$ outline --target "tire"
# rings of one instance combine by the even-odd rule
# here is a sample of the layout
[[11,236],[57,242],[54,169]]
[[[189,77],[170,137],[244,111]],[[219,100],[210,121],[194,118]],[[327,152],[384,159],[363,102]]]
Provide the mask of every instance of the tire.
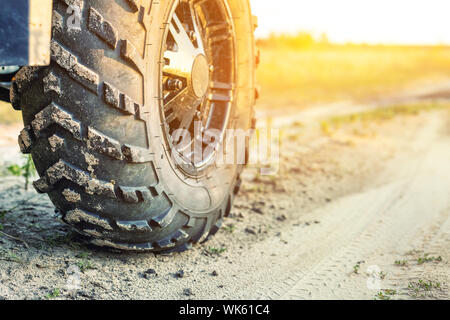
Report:
[[[47,193],[61,215],[62,219],[82,235],[87,236],[94,245],[124,250],[152,252],[183,251],[195,243],[202,242],[219,229],[223,219],[229,214],[233,200],[239,189],[242,165],[211,165],[199,174],[189,174],[174,163],[168,147],[164,115],[161,111],[161,60],[168,18],[178,4],[175,0],[160,1],[130,0],[63,0],[54,2],[52,45],[52,60],[50,66],[22,68],[16,76],[12,92],[12,104],[21,109],[25,127],[19,137],[19,144],[23,153],[31,153],[40,179],[33,184],[38,192]],[[256,56],[253,33],[255,26],[248,0],[225,0],[234,25],[233,49],[237,69],[227,128],[248,129],[254,125],[255,79]],[[80,29],[68,29],[68,5],[79,6],[81,14]]]

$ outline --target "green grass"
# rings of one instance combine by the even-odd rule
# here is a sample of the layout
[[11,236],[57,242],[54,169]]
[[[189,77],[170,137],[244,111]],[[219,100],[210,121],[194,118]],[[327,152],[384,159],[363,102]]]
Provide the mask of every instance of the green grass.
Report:
[[61,234],[60,233],[56,233],[46,237],[45,239],[45,243],[52,248],[64,245],[70,245],[75,237],[75,234],[71,232],[67,233]]
[[60,293],[60,289],[54,289],[54,290],[47,294],[46,297],[48,299],[54,299],[60,297],[61,291]]
[[12,262],[16,263],[23,264],[24,262],[17,254],[9,250],[6,250],[0,247],[0,260]]
[[392,296],[396,295],[397,294],[396,290],[388,289],[383,289],[375,295],[375,300],[390,300]]
[[25,156],[25,163],[22,165],[17,164],[13,164],[7,167],[7,171],[10,175],[17,176],[21,176],[25,178],[25,184],[24,186],[25,190],[28,190],[30,179],[31,177],[36,175],[36,170],[31,155],[27,155],[29,156]]
[[220,247],[222,248],[211,247],[210,246],[207,250],[208,253],[212,255],[220,255],[226,251],[226,248]]
[[408,264],[409,263],[405,260],[396,260],[395,263],[395,265],[400,266],[407,266]]
[[360,269],[362,264],[366,263],[364,261],[360,261],[356,263],[353,267],[353,273],[358,274],[359,274]]
[[229,233],[233,233],[235,231],[236,227],[234,224],[229,224],[225,226],[224,225],[223,230]]
[[420,265],[425,263],[434,262],[442,262],[442,257],[440,256],[436,257],[432,256],[429,256],[429,254],[425,254],[424,256],[417,258],[417,263]]
[[432,292],[436,290],[442,290],[442,287],[440,282],[419,279],[417,282],[410,282],[408,286],[409,294],[414,298],[424,298]]
[[97,268],[91,261],[91,255],[93,254],[85,251],[80,253],[76,256],[76,257],[80,259],[77,263],[77,265],[80,270],[80,271],[84,273],[85,271],[93,269],[97,269]]
[[83,273],[88,270],[95,269],[97,269],[96,268],[89,259],[81,259],[77,264],[77,265],[81,272],[83,272]]

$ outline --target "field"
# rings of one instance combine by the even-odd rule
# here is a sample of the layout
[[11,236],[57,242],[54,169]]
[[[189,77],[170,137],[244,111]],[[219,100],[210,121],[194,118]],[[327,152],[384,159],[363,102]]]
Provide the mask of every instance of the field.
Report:
[[21,121],[21,117],[20,112],[14,111],[9,103],[4,102],[0,100],[0,124],[10,124],[17,123]]
[[[427,85],[450,80],[450,47],[439,46],[431,47],[373,46],[365,45],[333,45],[324,40],[316,40],[304,34],[294,36],[275,36],[258,40],[258,46],[261,51],[261,61],[257,74],[258,80],[261,90],[257,108],[261,109],[293,107],[300,109],[313,106],[317,104],[338,101],[349,101],[366,102],[392,95],[399,91],[412,89]],[[11,110],[5,103],[0,102],[0,124],[9,124],[20,121],[20,114]]]
[[261,62],[258,72],[258,81],[261,87],[261,98],[258,104],[259,109],[291,107],[304,108],[319,103],[324,103],[338,101],[355,101],[360,102],[369,101],[392,95],[399,91],[413,89],[422,86],[450,80],[450,47],[401,47],[354,45],[317,45],[307,46],[286,44],[278,39],[263,40],[258,42],[261,50]]

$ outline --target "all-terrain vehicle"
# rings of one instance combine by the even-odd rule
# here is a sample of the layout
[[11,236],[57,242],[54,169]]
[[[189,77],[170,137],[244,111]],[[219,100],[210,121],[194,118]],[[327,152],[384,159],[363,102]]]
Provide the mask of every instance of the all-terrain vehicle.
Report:
[[[11,102],[14,109],[21,110],[25,127],[20,134],[19,143],[22,153],[31,153],[40,179],[33,183],[37,191],[48,194],[64,221],[97,245],[126,250],[151,251],[183,250],[215,233],[229,212],[240,185],[240,174],[246,161],[218,162],[216,158],[223,146],[225,132],[230,129],[248,130],[254,126],[255,70],[258,61],[253,33],[257,23],[251,14],[249,0],[17,0],[3,2],[0,17],[2,25],[0,32],[0,97]],[[248,160],[248,149],[237,148],[235,158]]]

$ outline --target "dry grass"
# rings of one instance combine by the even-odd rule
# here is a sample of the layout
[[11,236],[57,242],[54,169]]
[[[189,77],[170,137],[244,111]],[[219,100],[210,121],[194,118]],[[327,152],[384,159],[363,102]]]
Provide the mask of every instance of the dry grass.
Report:
[[17,111],[13,110],[13,109],[10,104],[2,101],[0,101],[0,124],[9,124],[20,123],[21,121],[21,113]]
[[[292,107],[301,108],[320,103],[348,100],[364,101],[392,94],[398,91],[423,82],[438,82],[450,79],[450,47],[406,47],[351,45],[342,46],[332,45],[327,42],[326,38],[315,40],[307,34],[300,34],[293,37],[273,36],[268,39],[258,41],[261,52],[261,62],[258,72],[258,81],[262,88],[258,109]],[[20,122],[20,112],[15,112],[6,103],[0,102],[0,124]]]
[[258,81],[262,88],[259,108],[267,108],[291,106],[304,107],[316,103],[321,103],[345,100],[365,101],[391,94],[403,89],[425,82],[433,83],[450,79],[450,47],[399,47],[351,45],[343,46],[324,45],[300,47],[271,45],[267,42],[260,41],[261,53],[261,62],[258,72]]
[[323,133],[328,135],[348,124],[359,123],[367,124],[369,122],[379,122],[392,119],[398,116],[418,115],[422,112],[440,110],[450,110],[450,102],[426,102],[422,103],[418,103],[401,105],[395,105],[387,107],[382,107],[375,109],[353,114],[340,116],[336,116],[320,121],[321,129]]

